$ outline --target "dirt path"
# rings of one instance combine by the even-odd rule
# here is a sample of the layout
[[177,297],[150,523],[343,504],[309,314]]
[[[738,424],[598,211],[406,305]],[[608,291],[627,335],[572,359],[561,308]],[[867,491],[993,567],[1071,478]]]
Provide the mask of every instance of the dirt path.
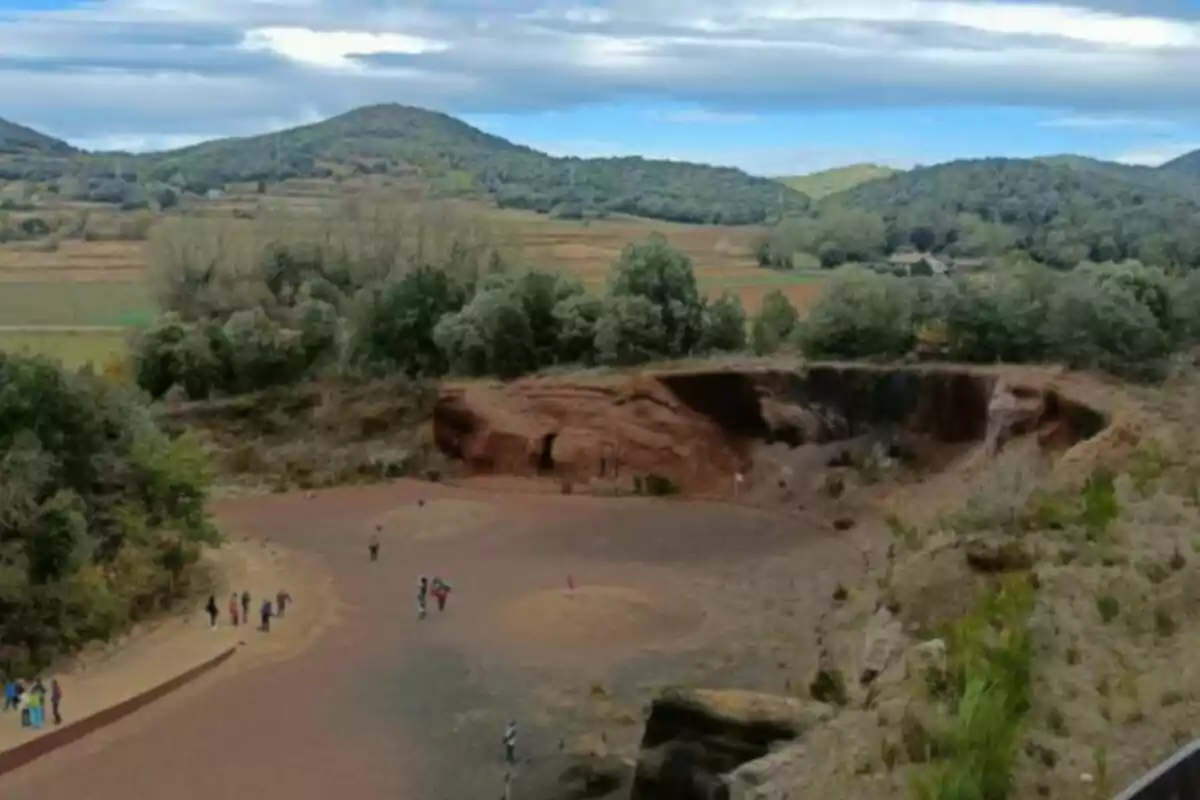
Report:
[[[207,614],[200,605],[180,615],[145,625],[100,651],[85,654],[57,675],[64,692],[62,711],[65,723],[83,719],[161,684],[213,658],[231,647],[239,647],[239,653],[218,672],[223,675],[299,652],[331,622],[336,609],[330,580],[322,577],[308,559],[267,544],[238,541],[206,555],[216,578],[215,590],[221,613],[216,631],[210,628]],[[301,602],[289,607],[285,619],[277,620],[270,635],[256,631],[258,604],[264,596],[273,596],[282,587]],[[41,731],[20,727],[15,713],[0,717],[0,750],[5,750],[53,730],[50,724]],[[227,609],[231,593],[248,589],[254,597],[251,612],[253,625],[232,626]]]
[[[327,570],[336,582],[338,625],[315,627],[304,652],[262,649],[283,639],[260,637],[218,672],[109,730],[0,781],[4,800],[108,800],[169,795],[174,800],[266,796],[313,800],[351,795],[362,800],[445,800],[498,796],[504,769],[498,738],[508,717],[522,721],[522,756],[536,762],[580,736],[603,733],[615,752],[636,747],[643,705],[659,685],[678,682],[778,690],[802,683],[814,657],[813,630],[836,584],[861,568],[859,543],[783,516],[725,504],[516,493],[403,480],[394,484],[222,501],[215,510],[223,526],[266,550],[281,542],[297,564]],[[419,622],[413,612],[414,581],[421,574],[445,576],[455,588],[446,611]],[[365,542],[378,525],[384,546],[380,562],[369,564]],[[298,619],[311,605],[292,587]]]

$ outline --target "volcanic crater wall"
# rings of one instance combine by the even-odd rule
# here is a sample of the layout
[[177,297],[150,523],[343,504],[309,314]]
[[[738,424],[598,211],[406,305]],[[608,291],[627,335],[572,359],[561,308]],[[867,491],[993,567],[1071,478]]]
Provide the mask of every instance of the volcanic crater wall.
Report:
[[629,485],[635,476],[660,475],[687,493],[728,492],[732,474],[749,470],[753,444],[781,441],[793,446],[853,439],[881,426],[899,427],[949,442],[982,441],[1036,432],[1047,447],[1066,447],[1096,434],[1108,423],[1104,413],[1065,396],[1044,380],[1016,380],[994,371],[948,365],[810,364],[798,369],[762,368],[646,372],[630,375],[538,377],[507,383],[468,383],[444,386],[434,411],[434,435],[438,446],[472,473],[551,476],[577,483],[603,479]]

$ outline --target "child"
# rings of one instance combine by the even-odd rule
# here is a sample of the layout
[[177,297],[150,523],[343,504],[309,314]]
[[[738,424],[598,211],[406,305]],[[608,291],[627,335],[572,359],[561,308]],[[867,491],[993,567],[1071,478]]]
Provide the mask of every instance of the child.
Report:
[[229,611],[231,623],[234,627],[238,626],[240,621],[239,616],[239,603],[237,594],[236,592],[231,595],[229,603]]
[[44,724],[45,689],[39,679],[29,693],[29,712],[30,726],[35,729],[40,730]]
[[368,545],[370,562],[376,562],[378,559],[380,548],[380,541],[377,533],[382,529],[382,525],[376,525],[376,533],[372,534]]
[[6,679],[4,686],[4,702],[3,711],[8,712],[16,707],[16,681],[11,679]]
[[243,591],[241,597],[242,617],[249,625],[249,611],[251,603],[251,597],[248,591]]

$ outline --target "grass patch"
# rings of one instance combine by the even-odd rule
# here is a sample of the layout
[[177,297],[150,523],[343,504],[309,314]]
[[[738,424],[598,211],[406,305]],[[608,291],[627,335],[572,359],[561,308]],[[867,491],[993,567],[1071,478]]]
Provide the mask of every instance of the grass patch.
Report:
[[64,281],[0,281],[0,326],[51,325],[74,326],[90,326],[126,325],[149,318],[152,314],[153,304],[149,285],[140,281],[113,281],[88,282]]
[[98,369],[109,363],[123,360],[127,354],[127,342],[125,332],[119,330],[105,331],[0,331],[0,351],[45,356],[57,361],[70,370],[90,364]]
[[983,593],[972,611],[945,629],[948,661],[946,680],[942,692],[940,721],[932,735],[932,762],[929,767],[913,779],[913,794],[919,800],[1004,800],[1011,796],[1023,722],[1031,706],[1033,649],[1027,621],[1033,606],[1033,588],[1027,574],[1008,576]]

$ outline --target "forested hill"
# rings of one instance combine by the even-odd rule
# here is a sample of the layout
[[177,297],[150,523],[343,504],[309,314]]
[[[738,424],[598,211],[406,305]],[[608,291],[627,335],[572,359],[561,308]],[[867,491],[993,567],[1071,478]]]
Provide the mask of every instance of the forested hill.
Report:
[[[0,179],[50,182],[70,177],[71,193],[92,200],[121,196],[113,181],[138,186],[142,195],[167,185],[199,195],[235,183],[373,173],[390,175],[428,189],[434,196],[487,196],[504,206],[533,209],[570,219],[615,212],[684,222],[734,224],[770,222],[808,207],[808,197],[771,180],[723,167],[636,158],[579,159],[554,157],[485,133],[445,114],[395,104],[361,108],[319,123],[255,137],[219,140],[168,152],[141,155],[89,154],[73,158],[40,158],[29,155],[0,158]],[[100,197],[92,196],[105,183]]]
[[1161,172],[1170,173],[1191,178],[1200,178],[1200,150],[1196,150],[1191,152],[1170,161],[1158,168]]
[[80,152],[63,141],[18,124],[0,118],[0,157],[10,154],[70,155]]
[[1104,261],[1132,258],[1161,265],[1200,266],[1200,203],[1167,181],[1156,185],[1150,177],[1123,179],[1111,170],[1049,160],[988,159],[956,162],[908,171],[864,184],[824,200],[815,219],[804,223],[809,227],[799,249],[825,250],[825,260],[870,260],[903,248],[963,257],[986,257],[1018,249],[1051,266],[1071,267],[1085,260]]

